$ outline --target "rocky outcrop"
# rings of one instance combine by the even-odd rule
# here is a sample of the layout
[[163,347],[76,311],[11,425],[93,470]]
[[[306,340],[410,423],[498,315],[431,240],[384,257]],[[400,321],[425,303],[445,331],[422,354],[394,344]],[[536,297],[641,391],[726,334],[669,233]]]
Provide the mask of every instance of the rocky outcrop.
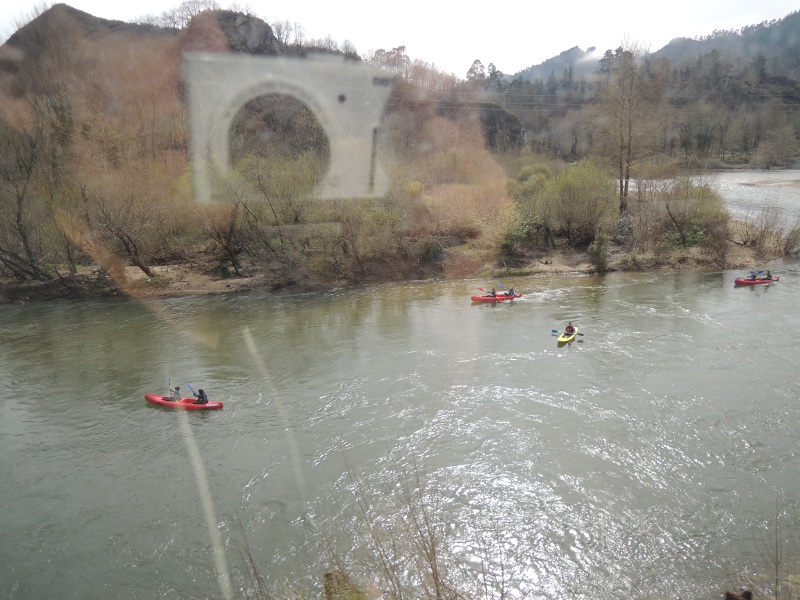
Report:
[[283,54],[281,44],[268,24],[259,18],[227,10],[216,11],[216,19],[227,39],[231,52],[272,56]]

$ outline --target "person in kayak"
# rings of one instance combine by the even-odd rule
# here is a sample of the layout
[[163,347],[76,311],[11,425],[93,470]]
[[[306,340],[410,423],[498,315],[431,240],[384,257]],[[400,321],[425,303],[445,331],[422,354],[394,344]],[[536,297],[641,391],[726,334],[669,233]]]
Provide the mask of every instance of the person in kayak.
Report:
[[766,280],[771,280],[772,278],[772,276],[770,270],[767,270],[766,274],[764,278]]
[[575,329],[571,322],[570,321],[563,332],[567,335],[571,335],[575,333]]
[[179,401],[182,399],[179,386],[175,386],[177,387],[175,389],[169,388],[169,390],[171,394],[169,398],[167,398],[168,400],[173,401]]
[[199,389],[197,393],[192,394],[198,399],[193,402],[193,404],[208,404],[208,398],[206,394],[203,389]]
[[495,288],[492,288],[488,295],[490,297],[496,297],[496,292]]

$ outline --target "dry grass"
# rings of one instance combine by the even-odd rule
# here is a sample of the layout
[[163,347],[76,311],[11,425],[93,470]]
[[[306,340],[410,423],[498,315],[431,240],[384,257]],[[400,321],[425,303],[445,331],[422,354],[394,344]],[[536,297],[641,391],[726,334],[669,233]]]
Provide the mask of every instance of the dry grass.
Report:
[[[67,290],[52,282],[48,284],[8,282],[0,290],[0,302],[26,302],[63,296],[82,297],[110,294],[109,286],[116,288],[117,293],[143,298],[239,293],[257,290],[280,289],[289,285],[265,269],[250,267],[246,270],[249,277],[225,277],[206,263],[193,265],[185,263],[151,267],[157,277],[149,278],[136,267],[126,266],[117,280],[109,279],[107,286],[89,285],[89,280],[96,279],[96,269],[87,269],[80,277],[87,282]],[[696,247],[655,254],[633,253],[612,243],[608,248],[608,268],[612,271],[645,271],[656,272],[705,271],[752,269],[785,254],[781,249],[765,252],[756,246],[740,244],[738,234],[741,225],[733,222],[724,267],[720,266],[712,257]],[[594,273],[587,252],[565,246],[529,255],[523,264],[514,266],[515,274],[537,276],[569,273]],[[448,252],[442,266],[442,275],[449,279],[458,279],[507,271],[503,265],[497,263],[496,252],[464,246]]]

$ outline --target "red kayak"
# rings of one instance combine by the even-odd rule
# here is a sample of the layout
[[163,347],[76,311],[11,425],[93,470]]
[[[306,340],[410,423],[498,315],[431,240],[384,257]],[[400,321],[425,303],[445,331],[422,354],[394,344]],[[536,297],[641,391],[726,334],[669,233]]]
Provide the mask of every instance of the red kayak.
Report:
[[205,404],[195,404],[196,398],[183,398],[179,401],[171,400],[169,396],[164,396],[145,393],[145,400],[153,404],[169,408],[189,410],[212,410],[224,408],[222,402],[209,402]]
[[774,282],[779,281],[780,277],[773,277],[768,279],[764,278],[760,278],[752,279],[748,277],[746,278],[735,278],[735,285],[749,285],[768,284]]
[[507,295],[503,293],[499,293],[495,296],[487,295],[472,296],[471,299],[474,302],[501,302],[505,300],[511,300],[522,297],[522,293],[516,293]]

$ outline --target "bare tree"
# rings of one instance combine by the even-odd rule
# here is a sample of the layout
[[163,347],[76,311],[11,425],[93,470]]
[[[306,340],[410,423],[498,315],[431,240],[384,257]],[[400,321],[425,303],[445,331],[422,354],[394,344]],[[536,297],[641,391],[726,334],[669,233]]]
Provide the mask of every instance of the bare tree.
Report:
[[110,185],[104,189],[97,187],[95,192],[83,191],[86,212],[90,215],[90,225],[99,233],[109,247],[126,256],[131,265],[138,267],[144,274],[151,278],[155,276],[148,263],[153,253],[156,224],[158,217],[152,202],[145,201],[133,191]]
[[608,49],[600,62],[600,71],[607,77],[609,82],[604,91],[603,107],[610,120],[610,131],[616,139],[616,160],[618,167],[618,182],[621,214],[627,212],[627,201],[633,160],[635,128],[639,117],[639,109],[644,97],[644,90],[639,71],[639,60],[644,53],[638,45],[627,44],[619,47],[613,52]]
[[286,46],[293,45],[302,45],[304,38],[304,28],[295,22],[291,22],[287,20],[283,20],[270,23],[273,33],[281,44]]
[[[218,244],[225,259],[229,261],[237,277],[245,277],[239,257],[245,249],[241,239],[241,214],[246,208],[242,202],[237,201],[231,205],[220,205],[208,208],[203,211],[203,230],[206,236]],[[228,273],[228,269],[223,263],[220,268],[225,277]]]
[[50,278],[40,266],[40,257],[35,248],[35,227],[36,219],[34,215],[36,201],[34,190],[36,175],[43,159],[44,147],[46,143],[43,123],[36,119],[30,129],[19,131],[6,128],[0,134],[0,262],[16,279],[34,279],[45,280]]
[[181,29],[185,28],[196,15],[209,10],[219,10],[221,6],[214,0],[184,0],[179,6],[170,10],[163,12],[158,19],[160,26]]

